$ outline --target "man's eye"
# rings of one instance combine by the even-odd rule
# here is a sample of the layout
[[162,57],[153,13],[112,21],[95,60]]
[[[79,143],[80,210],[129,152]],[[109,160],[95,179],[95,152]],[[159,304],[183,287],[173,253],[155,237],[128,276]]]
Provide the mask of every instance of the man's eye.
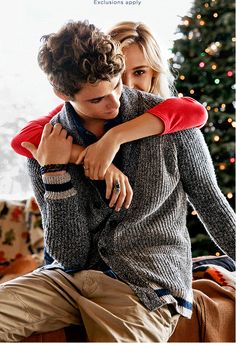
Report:
[[135,75],[139,76],[144,74],[146,72],[143,70],[139,70],[135,71],[134,75]]
[[95,104],[99,103],[102,99],[93,99],[95,100],[91,100],[91,103]]

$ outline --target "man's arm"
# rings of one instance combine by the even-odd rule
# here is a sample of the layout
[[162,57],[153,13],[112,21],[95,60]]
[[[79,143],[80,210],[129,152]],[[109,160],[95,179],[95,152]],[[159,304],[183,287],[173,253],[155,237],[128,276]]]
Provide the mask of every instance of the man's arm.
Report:
[[176,134],[173,136],[176,142],[176,146],[178,147],[178,161],[181,181],[190,201],[196,210],[200,219],[204,225],[210,236],[218,246],[232,258],[235,259],[235,241],[236,219],[236,215],[218,186],[212,161],[209,151],[202,134],[199,129],[193,129]]
[[[49,254],[66,268],[71,268],[76,267],[83,268],[86,261],[90,245],[90,234],[88,228],[79,218],[80,208],[81,204],[84,200],[78,195],[77,190],[73,187],[70,174],[64,170],[60,172],[47,172],[41,175],[40,166],[54,164],[68,164],[72,142],[72,137],[66,135],[60,124],[56,124],[53,128],[49,123],[44,127],[42,138],[38,147],[34,147],[31,151],[35,159],[28,159],[28,165],[35,196],[39,205],[42,215],[46,249]],[[70,246],[70,251],[67,250]]]

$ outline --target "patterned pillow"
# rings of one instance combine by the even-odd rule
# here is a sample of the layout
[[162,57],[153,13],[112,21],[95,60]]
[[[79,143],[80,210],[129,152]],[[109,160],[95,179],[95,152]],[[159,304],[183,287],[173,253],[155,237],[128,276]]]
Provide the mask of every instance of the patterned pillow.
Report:
[[41,217],[40,212],[34,198],[28,200],[16,201],[8,201],[0,200],[0,271],[1,271],[12,262],[18,258],[36,253],[43,262],[43,232],[41,222]]

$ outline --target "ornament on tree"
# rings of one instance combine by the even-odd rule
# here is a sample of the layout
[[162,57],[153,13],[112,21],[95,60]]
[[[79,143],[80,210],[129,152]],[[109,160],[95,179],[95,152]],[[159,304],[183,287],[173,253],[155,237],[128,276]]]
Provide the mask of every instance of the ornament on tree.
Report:
[[205,50],[205,52],[209,55],[214,56],[219,50],[222,46],[222,44],[221,43],[217,41],[218,42],[214,42],[209,45]]

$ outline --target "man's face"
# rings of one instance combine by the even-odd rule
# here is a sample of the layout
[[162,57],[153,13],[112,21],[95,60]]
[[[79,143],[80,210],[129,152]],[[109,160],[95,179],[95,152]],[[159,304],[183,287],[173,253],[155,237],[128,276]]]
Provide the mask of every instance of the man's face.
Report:
[[74,96],[74,100],[70,101],[75,110],[78,114],[82,120],[87,121],[93,119],[109,120],[114,118],[118,115],[120,104],[119,100],[121,95],[122,90],[122,86],[121,75],[115,77],[109,81],[101,81],[95,84],[86,83],[80,91]]

